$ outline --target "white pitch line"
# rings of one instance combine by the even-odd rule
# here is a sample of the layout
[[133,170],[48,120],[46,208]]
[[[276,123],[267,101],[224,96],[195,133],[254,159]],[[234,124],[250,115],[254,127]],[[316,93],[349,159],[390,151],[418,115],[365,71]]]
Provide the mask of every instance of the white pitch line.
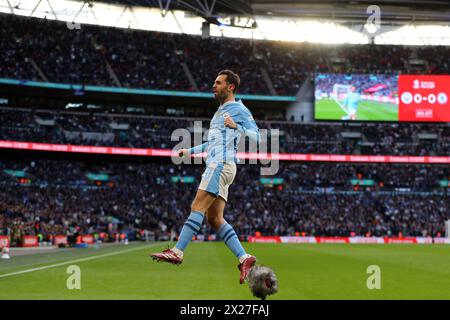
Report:
[[162,245],[159,243],[155,243],[157,244],[154,244],[137,248],[127,249],[129,250],[123,250],[115,252],[98,255],[89,257],[72,260],[55,264],[43,266],[35,268],[23,270],[15,272],[4,274],[0,274],[0,278],[1,278],[22,274],[37,271],[52,268],[61,266],[74,263],[87,261],[106,257],[120,254],[133,251],[141,250],[145,248],[150,248],[158,245]]

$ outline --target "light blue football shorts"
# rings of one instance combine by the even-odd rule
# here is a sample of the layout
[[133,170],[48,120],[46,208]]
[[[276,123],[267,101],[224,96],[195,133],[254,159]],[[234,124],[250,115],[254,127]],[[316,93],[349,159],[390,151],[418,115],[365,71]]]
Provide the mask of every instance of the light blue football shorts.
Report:
[[236,173],[236,163],[210,163],[202,174],[202,178],[199,187],[199,189],[203,190],[215,195],[216,197],[218,196],[222,197],[227,202],[228,193],[228,189],[234,180]]

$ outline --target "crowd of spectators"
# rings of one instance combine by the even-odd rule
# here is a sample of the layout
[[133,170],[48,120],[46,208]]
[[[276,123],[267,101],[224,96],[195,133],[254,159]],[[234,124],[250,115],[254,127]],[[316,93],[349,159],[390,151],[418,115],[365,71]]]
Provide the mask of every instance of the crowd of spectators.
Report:
[[[190,131],[192,144],[195,140],[193,132],[194,122],[200,122],[203,132],[203,137],[206,139],[210,119],[150,116],[118,115],[102,113],[65,112],[25,109],[0,108],[0,140],[8,140],[51,143],[140,148],[172,148],[180,142],[171,140],[172,134],[177,129],[186,129]],[[450,127],[446,124],[372,123],[350,126],[344,123],[317,123],[313,124],[256,120],[260,129],[275,129],[280,131],[279,142],[280,152],[322,154],[352,154],[385,155],[442,156],[450,154]],[[347,132],[360,134],[354,138],[344,137]],[[422,139],[424,132],[435,136],[430,139]],[[244,139],[241,139],[240,149],[244,147]]]
[[[307,235],[348,236],[352,233],[358,235],[397,236],[400,231],[404,236],[435,236],[444,233],[444,222],[450,218],[450,195],[445,188],[439,186],[438,180],[450,180],[450,169],[443,165],[373,165],[281,163],[280,170],[274,177],[285,179],[281,185],[262,185],[259,165],[238,165],[238,173],[230,190],[229,201],[225,211],[225,219],[234,225],[238,233],[243,236],[252,235],[258,231],[265,235],[292,235],[296,232],[303,232]],[[203,165],[175,165],[167,161],[126,161],[74,160],[33,158],[24,160],[11,159],[0,161],[0,234],[43,234],[44,238],[52,234],[67,234],[77,230],[81,233],[107,232],[112,219],[118,222],[119,230],[147,230],[161,234],[174,232],[179,233],[187,216],[203,169]],[[350,179],[374,179],[373,187],[359,188],[351,183]],[[174,176],[194,177],[194,183],[172,182]],[[106,181],[90,180],[87,173],[108,175]],[[205,224],[201,232],[206,235],[216,233]],[[3,170],[22,171],[21,179]]]
[[[54,82],[161,89],[211,91],[212,81],[218,71],[225,68],[239,71],[242,80],[241,93],[295,95],[308,75],[318,72],[341,73],[408,73],[408,59],[412,57],[426,61],[421,71],[415,69],[413,73],[444,74],[450,72],[450,49],[446,47],[415,47],[376,45],[328,45],[304,43],[289,43],[273,41],[223,38],[213,37],[205,39],[199,36],[144,31],[85,25],[78,29],[68,28],[66,23],[41,19],[2,14],[0,19],[1,45],[0,58],[2,62],[0,69],[0,77]],[[185,69],[189,70],[195,82],[191,82]],[[344,63],[335,64],[336,57]],[[263,75],[266,70],[269,82]]]

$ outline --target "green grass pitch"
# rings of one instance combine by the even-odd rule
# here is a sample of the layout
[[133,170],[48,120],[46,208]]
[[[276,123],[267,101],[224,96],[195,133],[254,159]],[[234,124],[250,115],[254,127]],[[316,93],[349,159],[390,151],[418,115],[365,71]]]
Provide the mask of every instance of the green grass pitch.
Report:
[[[358,106],[357,115],[357,120],[362,121],[398,121],[398,106],[393,104],[370,101],[361,101]],[[333,99],[322,99],[316,101],[315,112],[315,118],[319,120],[340,120],[346,114]]]
[[[76,249],[14,257],[10,260],[0,260],[0,299],[200,299],[253,299],[247,285],[240,285],[236,259],[220,241],[219,242],[191,243],[185,254],[185,260],[181,266],[154,262],[147,255],[167,247],[167,243],[116,245],[100,248]],[[246,249],[257,256],[260,263],[272,267],[276,273],[279,281],[279,292],[268,299],[450,299],[450,245],[393,245],[289,244],[257,244],[243,243]],[[81,290],[69,290],[66,286],[67,279],[70,275],[66,273],[68,265],[78,265],[81,270]],[[381,271],[381,290],[369,290],[366,285],[369,265],[378,265]],[[23,270],[33,270],[25,273],[11,274]]]

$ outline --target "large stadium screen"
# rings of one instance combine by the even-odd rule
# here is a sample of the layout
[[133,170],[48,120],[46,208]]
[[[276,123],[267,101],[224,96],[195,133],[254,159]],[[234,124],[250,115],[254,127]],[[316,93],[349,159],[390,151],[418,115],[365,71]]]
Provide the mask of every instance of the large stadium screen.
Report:
[[450,122],[450,105],[448,98],[450,91],[450,76],[446,75],[437,76],[423,75],[367,75],[317,74],[315,80],[315,120],[391,121],[410,122]]

